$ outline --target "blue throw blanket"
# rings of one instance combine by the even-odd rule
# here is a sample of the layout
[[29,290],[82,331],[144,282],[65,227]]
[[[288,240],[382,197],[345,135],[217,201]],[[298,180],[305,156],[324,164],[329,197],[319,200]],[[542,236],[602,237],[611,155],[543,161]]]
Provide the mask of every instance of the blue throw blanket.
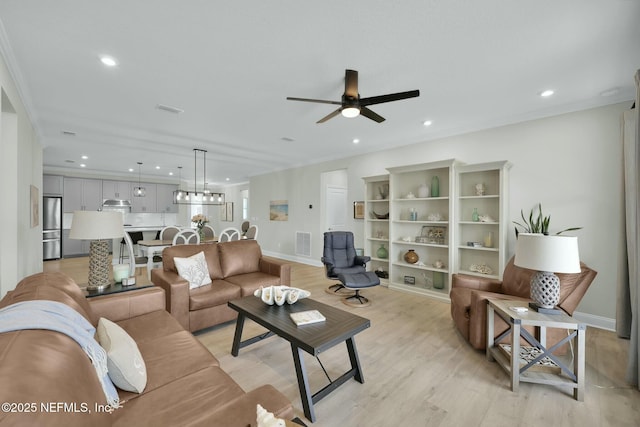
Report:
[[0,333],[20,330],[37,329],[52,330],[65,334],[77,342],[91,360],[101,384],[108,404],[114,409],[119,406],[119,397],[114,385],[108,375],[107,366],[107,356],[105,351],[94,338],[95,328],[80,314],[72,308],[63,303],[46,300],[35,300],[15,303],[0,310]]

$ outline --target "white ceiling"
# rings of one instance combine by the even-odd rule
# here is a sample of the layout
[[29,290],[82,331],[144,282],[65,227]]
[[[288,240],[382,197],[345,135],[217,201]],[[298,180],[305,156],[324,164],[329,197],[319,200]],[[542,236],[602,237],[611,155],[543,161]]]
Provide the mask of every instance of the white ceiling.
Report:
[[[256,0],[225,2],[205,0],[1,0],[0,5],[0,46],[44,147],[44,171],[78,171],[85,161],[85,172],[104,176],[137,175],[140,160],[143,178],[165,178],[181,165],[183,178],[194,177],[194,148],[207,149],[207,181],[212,184],[235,184],[262,173],[435,139],[445,136],[633,99],[633,74],[640,65],[640,2],[635,0],[406,0],[401,2],[373,0],[329,0],[313,2],[294,0]],[[388,120],[380,124],[362,117],[348,119],[338,116],[323,124],[315,124],[336,106],[287,101],[286,96],[341,100],[345,68],[359,70],[359,90],[362,97],[419,89],[420,97],[370,107]],[[101,54],[113,55],[120,65],[108,69],[98,61]],[[184,109],[177,115],[156,109],[158,103]],[[549,87],[557,92],[550,98],[541,98],[538,94]],[[421,125],[426,119],[434,121],[431,127]]]

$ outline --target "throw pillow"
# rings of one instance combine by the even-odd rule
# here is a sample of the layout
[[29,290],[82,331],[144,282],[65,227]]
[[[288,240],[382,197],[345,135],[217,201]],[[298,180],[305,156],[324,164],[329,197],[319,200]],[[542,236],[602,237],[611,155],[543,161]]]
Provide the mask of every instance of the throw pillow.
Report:
[[100,318],[97,330],[98,341],[105,350],[107,354],[107,360],[108,374],[114,384],[118,387],[123,390],[139,393],[143,391],[146,386],[147,380],[146,366],[139,350],[134,340],[118,325],[104,318]]
[[189,282],[190,288],[191,289],[197,288],[212,283],[209,273],[204,253],[202,251],[188,258],[174,258],[174,260],[179,276],[185,279]]

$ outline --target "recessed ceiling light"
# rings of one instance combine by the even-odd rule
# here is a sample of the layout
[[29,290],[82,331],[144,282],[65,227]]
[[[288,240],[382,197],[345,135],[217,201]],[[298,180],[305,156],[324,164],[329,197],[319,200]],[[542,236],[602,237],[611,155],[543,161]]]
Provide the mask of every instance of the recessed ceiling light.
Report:
[[229,181],[230,181],[230,178],[228,177],[224,180]]
[[356,138],[351,141],[355,144],[357,144],[361,141],[360,140]]
[[134,169],[133,168],[129,168],[128,171],[130,172],[134,172]]
[[83,155],[82,154],[81,159],[85,160],[89,158],[87,157],[89,156]]
[[172,176],[173,176],[174,173],[173,172],[169,172],[169,175]]
[[156,166],[155,169],[158,170],[160,169],[160,166]]
[[549,89],[542,92],[540,94],[541,97],[548,97],[554,94],[554,91]]
[[80,167],[84,168],[85,166],[86,168],[86,164],[80,164]]
[[429,126],[433,123],[432,122],[431,120],[427,120],[423,122],[423,125],[425,126]]
[[100,61],[106,66],[110,67],[114,67],[117,65],[117,61],[112,57],[104,55],[100,57]]

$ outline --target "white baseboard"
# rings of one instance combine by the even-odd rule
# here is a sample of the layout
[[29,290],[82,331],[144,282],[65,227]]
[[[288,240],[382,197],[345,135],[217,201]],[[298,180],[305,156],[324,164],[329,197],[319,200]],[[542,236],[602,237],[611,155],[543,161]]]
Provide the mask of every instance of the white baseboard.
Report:
[[577,320],[585,323],[589,326],[607,330],[615,332],[616,328],[616,320],[614,319],[608,318],[587,313],[579,312],[574,312],[573,317]]

